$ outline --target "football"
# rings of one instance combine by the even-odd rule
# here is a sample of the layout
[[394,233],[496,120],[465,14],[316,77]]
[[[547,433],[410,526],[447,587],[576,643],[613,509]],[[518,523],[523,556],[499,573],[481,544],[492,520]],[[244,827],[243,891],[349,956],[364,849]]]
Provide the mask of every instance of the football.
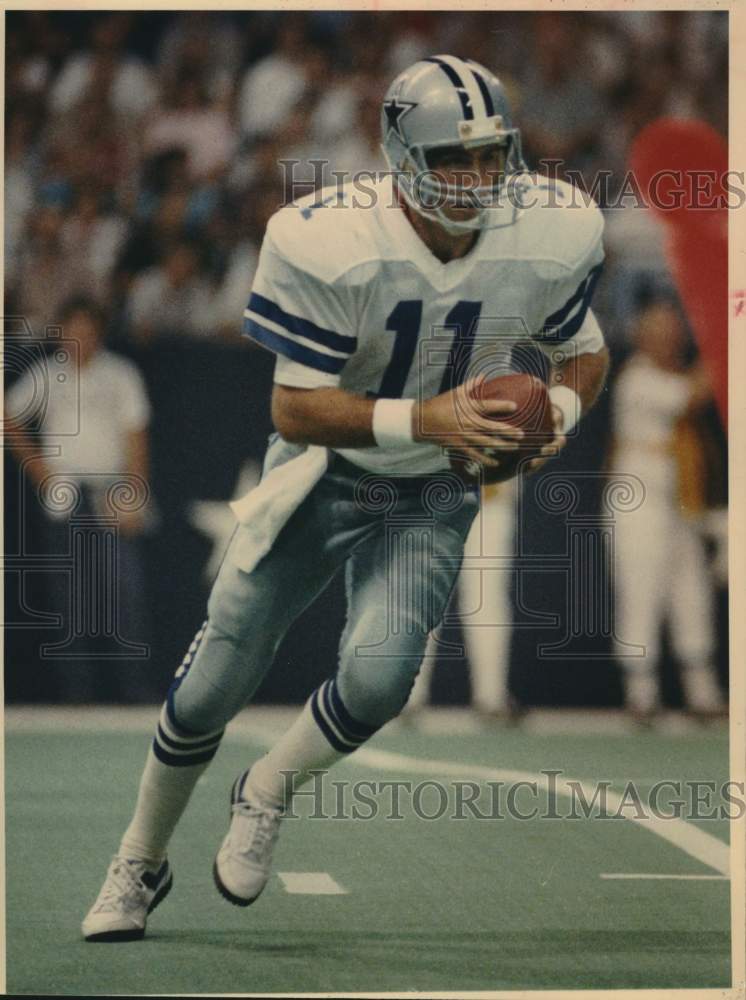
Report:
[[488,484],[507,481],[516,475],[522,465],[539,454],[541,448],[552,440],[554,436],[550,402],[546,386],[542,380],[532,374],[516,373],[497,377],[478,384],[471,394],[474,399],[496,399],[513,401],[517,407],[515,412],[495,419],[523,429],[525,435],[516,451],[502,453],[499,467],[480,465],[457,450],[450,451],[449,457],[451,468],[467,483],[483,482]]

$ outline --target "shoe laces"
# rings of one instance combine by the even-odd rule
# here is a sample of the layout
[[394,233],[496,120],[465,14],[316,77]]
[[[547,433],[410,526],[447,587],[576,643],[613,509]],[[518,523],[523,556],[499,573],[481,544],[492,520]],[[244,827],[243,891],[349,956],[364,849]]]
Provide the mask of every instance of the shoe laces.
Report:
[[141,862],[132,862],[120,857],[115,857],[110,866],[106,880],[100,894],[96,907],[97,912],[109,912],[123,909],[132,910],[142,905],[145,901],[146,888],[140,878],[146,868],[145,864]]
[[234,804],[232,808],[234,816],[238,816],[246,821],[237,825],[236,849],[248,860],[263,865],[279,833],[279,822],[283,813],[279,810],[259,807],[250,803],[242,801]]

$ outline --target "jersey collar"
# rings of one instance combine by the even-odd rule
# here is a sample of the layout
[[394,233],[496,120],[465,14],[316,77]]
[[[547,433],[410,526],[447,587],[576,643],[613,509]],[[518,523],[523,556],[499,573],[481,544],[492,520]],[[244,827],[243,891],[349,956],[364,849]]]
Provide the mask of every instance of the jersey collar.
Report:
[[417,234],[398,203],[391,175],[387,175],[381,183],[376,208],[380,225],[386,237],[381,256],[391,259],[411,261],[438,291],[447,291],[465,280],[480,259],[487,232],[483,230],[469,253],[464,256],[444,263],[435,256]]

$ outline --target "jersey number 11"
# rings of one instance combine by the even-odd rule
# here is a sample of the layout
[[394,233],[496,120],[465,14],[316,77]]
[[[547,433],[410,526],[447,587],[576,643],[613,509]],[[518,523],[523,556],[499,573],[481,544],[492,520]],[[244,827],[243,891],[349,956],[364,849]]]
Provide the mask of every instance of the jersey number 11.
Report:
[[[398,303],[387,318],[386,329],[395,333],[394,345],[390,361],[385,371],[378,391],[367,395],[380,398],[401,398],[412,364],[419,336],[423,305],[422,300],[405,300]],[[450,357],[442,378],[439,393],[448,391],[464,380],[464,376],[468,369],[474,338],[482,307],[482,302],[459,300],[445,317],[444,326],[455,328]]]

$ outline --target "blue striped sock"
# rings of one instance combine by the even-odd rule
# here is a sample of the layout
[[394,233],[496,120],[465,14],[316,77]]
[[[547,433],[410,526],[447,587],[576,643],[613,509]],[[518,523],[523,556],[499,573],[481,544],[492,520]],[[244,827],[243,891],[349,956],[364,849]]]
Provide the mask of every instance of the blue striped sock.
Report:
[[294,723],[269,752],[252,766],[243,787],[242,795],[244,799],[275,808],[286,808],[292,793],[308,781],[312,773],[326,770],[343,756],[352,752],[373,735],[379,727],[362,723],[352,717],[344,705],[337,689],[336,680],[332,679],[325,682],[313,693]]
[[353,752],[373,735],[379,727],[362,723],[352,717],[343,703],[337,687],[336,679],[332,678],[323,683],[311,696],[310,703],[315,721],[331,745],[341,753]]

